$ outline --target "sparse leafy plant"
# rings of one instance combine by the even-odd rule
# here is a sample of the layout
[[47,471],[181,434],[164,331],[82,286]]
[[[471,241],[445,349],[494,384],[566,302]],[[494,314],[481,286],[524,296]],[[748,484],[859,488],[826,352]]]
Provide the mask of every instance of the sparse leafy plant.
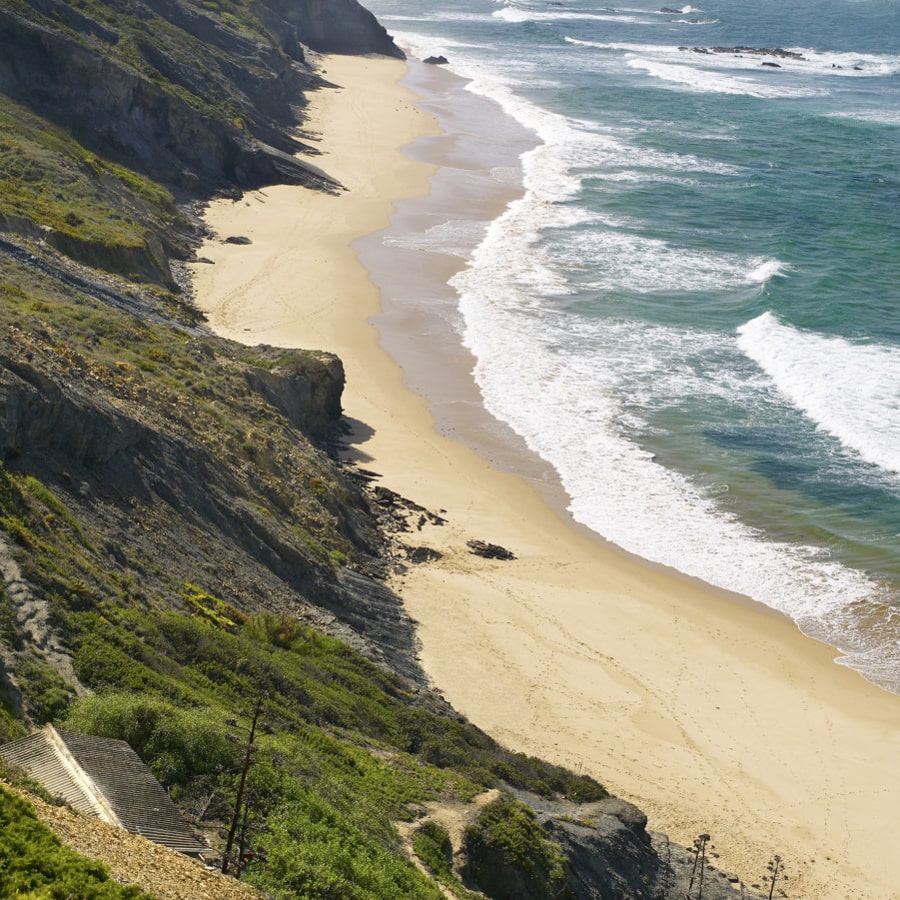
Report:
[[769,888],[768,895],[768,900],[772,900],[776,886],[779,880],[787,880],[788,878],[784,871],[784,862],[781,855],[775,854],[767,865],[767,874],[765,880]]
[[[711,837],[708,833],[700,834],[694,841],[692,846],[693,862],[686,900],[702,900],[704,879],[706,866],[706,853]],[[693,893],[696,884],[696,894]]]

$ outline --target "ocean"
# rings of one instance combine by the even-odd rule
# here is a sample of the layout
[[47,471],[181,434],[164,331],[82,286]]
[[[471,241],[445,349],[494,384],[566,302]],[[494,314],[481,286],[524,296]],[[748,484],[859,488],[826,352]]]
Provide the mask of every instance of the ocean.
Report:
[[[443,54],[466,87],[428,91],[428,78],[413,85],[453,134],[427,206],[379,238],[400,253],[424,250],[455,255],[460,264],[445,290],[419,298],[471,354],[480,403],[553,469],[576,520],[631,553],[752,598],[792,618],[804,632],[841,650],[840,661],[889,691],[900,692],[900,7],[898,0],[702,0],[701,5],[668,7],[642,0],[611,8],[587,0],[370,0],[366,4],[413,58]],[[486,184],[512,199],[485,215]]]

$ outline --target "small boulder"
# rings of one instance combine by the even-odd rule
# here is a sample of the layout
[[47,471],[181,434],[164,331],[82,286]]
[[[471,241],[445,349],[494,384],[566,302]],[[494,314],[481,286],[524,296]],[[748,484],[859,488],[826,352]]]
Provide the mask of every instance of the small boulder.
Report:
[[468,540],[467,545],[473,554],[481,556],[488,559],[509,560],[516,559],[515,555],[510,551],[498,545],[478,540]]

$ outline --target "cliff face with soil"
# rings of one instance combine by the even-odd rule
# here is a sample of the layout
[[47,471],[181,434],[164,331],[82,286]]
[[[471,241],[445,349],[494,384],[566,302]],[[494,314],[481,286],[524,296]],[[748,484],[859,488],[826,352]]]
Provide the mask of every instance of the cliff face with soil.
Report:
[[266,25],[253,32],[238,20],[224,23],[204,13],[202,7],[173,0],[130,3],[124,11],[102,3],[84,4],[84,11],[55,0],[41,0],[24,11],[13,3],[0,10],[0,40],[5,48],[0,63],[0,92],[66,128],[85,146],[107,158],[135,168],[164,183],[195,194],[229,186],[248,187],[282,181],[324,186],[328,178],[290,156],[304,146],[284,126],[301,122],[297,104],[305,91],[316,89],[321,82],[305,64],[295,29],[270,10]]
[[[371,490],[369,474],[339,465],[333,452],[341,433],[342,363],[331,354],[237,345],[210,335],[177,286],[169,264],[188,255],[200,227],[186,202],[280,181],[337,191],[327,174],[293,155],[314,153],[301,138],[305,93],[324,86],[306,60],[308,50],[401,55],[379,24],[352,0],[74,2],[3,0],[0,9],[0,507],[0,740],[22,734],[28,725],[69,717],[135,743],[219,849],[224,826],[239,810],[232,759],[184,763],[199,734],[196,718],[171,726],[185,711],[208,722],[243,721],[256,696],[267,698],[269,723],[251,778],[254,800],[243,812],[266,861],[250,878],[278,897],[311,891],[353,897],[353,884],[372,883],[368,897],[438,897],[439,881],[462,896],[664,897],[685,894],[684,851],[660,853],[639,811],[613,800],[596,781],[502,750],[433,693],[416,660],[415,630],[383,576],[418,559],[414,536],[424,520],[439,528],[441,518],[382,488]],[[450,842],[451,866],[427,854],[426,826],[452,803],[468,810],[468,828]],[[480,817],[472,797],[500,789],[505,799]],[[166,732],[151,735],[151,709],[165,709]],[[292,827],[317,854],[300,860]],[[544,862],[536,870],[522,846],[532,847]],[[412,835],[407,846],[394,825],[400,819]]]
[[303,44],[325,52],[356,53],[373,52],[403,56],[381,27],[355,0],[262,3],[252,16],[242,3],[224,15],[209,14],[204,6],[176,0],[144,0],[121,6],[96,2],[72,4],[51,0],[39,0],[28,5],[7,2],[0,10],[0,92],[69,129],[86,147],[190,193],[232,186],[247,188],[275,182],[296,182],[318,187],[334,186],[324,174],[291,156],[304,146],[286,126],[301,123],[304,92],[317,89],[322,81],[305,63]]

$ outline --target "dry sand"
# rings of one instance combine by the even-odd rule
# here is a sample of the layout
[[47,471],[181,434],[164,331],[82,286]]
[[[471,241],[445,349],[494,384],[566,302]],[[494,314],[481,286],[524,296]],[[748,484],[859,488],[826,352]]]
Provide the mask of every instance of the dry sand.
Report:
[[[526,480],[498,471],[467,447],[437,435],[424,399],[404,386],[403,372],[379,347],[377,332],[367,320],[379,310],[379,294],[358,262],[351,241],[386,226],[396,200],[425,193],[432,169],[401,154],[400,148],[436,126],[399,84],[406,65],[391,60],[333,57],[322,60],[328,78],[344,88],[313,97],[313,119],[324,155],[312,161],[343,182],[348,191],[333,197],[289,187],[273,188],[210,207],[207,220],[219,237],[246,235],[253,243],[239,247],[211,239],[200,253],[216,263],[194,265],[198,302],[217,332],[242,341],[329,350],[342,355],[348,375],[344,412],[355,423],[354,452],[389,487],[435,511],[445,508],[449,524],[425,529],[416,539],[442,550],[443,560],[410,569],[398,587],[419,623],[424,667],[447,698],[473,721],[509,746],[591,774],[650,814],[650,826],[687,845],[701,832],[711,833],[722,867],[753,884],[775,852],[786,858],[790,898],[900,898],[900,854],[896,850],[900,811],[900,700],[833,662],[835,651],[800,635],[790,622],[755,605],[635,559],[574,527]],[[518,556],[514,561],[487,561],[468,552],[465,541],[474,538],[502,544]]]

